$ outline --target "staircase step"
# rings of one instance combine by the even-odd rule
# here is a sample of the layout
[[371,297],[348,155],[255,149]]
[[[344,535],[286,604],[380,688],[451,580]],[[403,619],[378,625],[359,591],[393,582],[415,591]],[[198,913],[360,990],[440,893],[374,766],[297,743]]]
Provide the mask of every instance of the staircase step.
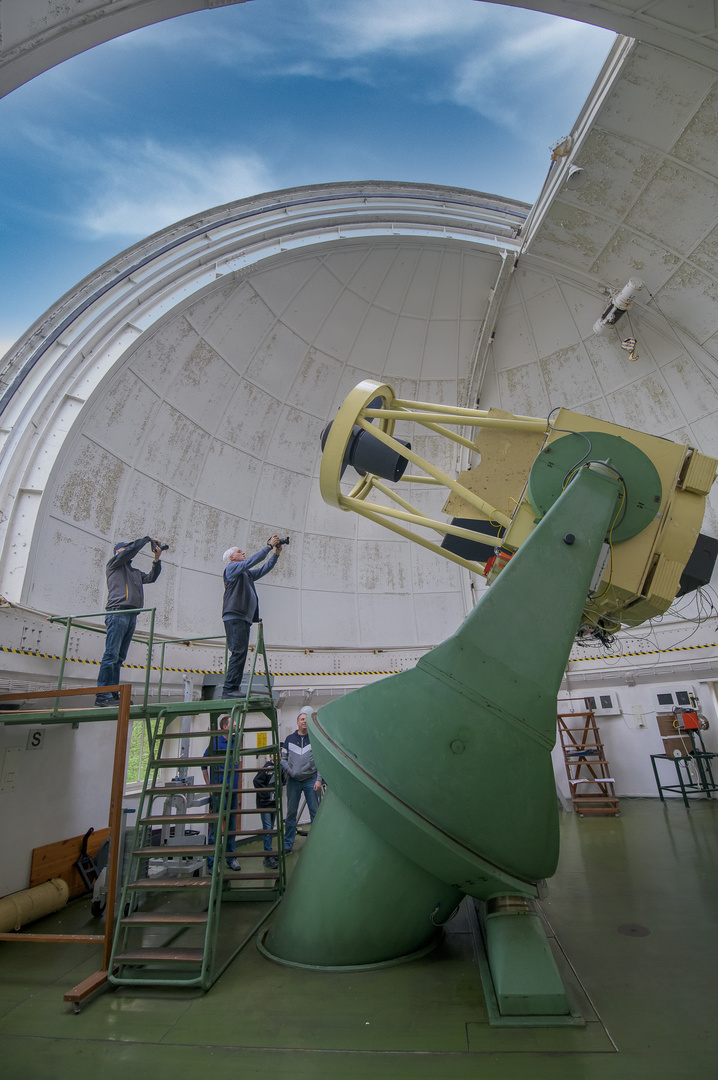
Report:
[[239,871],[231,871],[227,870],[223,875],[224,881],[233,880],[278,880],[280,875],[278,871],[272,871],[252,873],[246,873]]
[[203,857],[214,854],[214,844],[178,845],[173,844],[167,845],[144,847],[133,850],[132,855],[141,858],[165,858],[178,856],[197,855]]
[[278,853],[277,850],[252,852],[243,850],[240,850],[235,853],[235,857],[240,861],[247,859],[258,859],[268,857],[277,857]]
[[142,825],[169,824],[181,825],[184,823],[210,823],[218,820],[218,813],[200,813],[194,814],[190,812],[173,815],[158,815],[141,818],[139,823]]
[[[169,786],[163,785],[155,787],[148,787],[146,794],[154,796],[179,794],[183,794],[187,792],[198,792],[207,793],[218,792],[222,790],[222,784],[196,784],[178,785]],[[248,770],[246,772],[255,772],[255,769]]]
[[[216,786],[200,784],[195,785],[189,784],[178,784],[166,788],[168,792],[181,794],[188,790],[190,791],[197,790],[211,790]],[[250,767],[240,767],[233,769],[234,772],[241,773],[255,773],[258,771],[256,764]],[[202,761],[205,762],[209,759],[203,758]],[[165,762],[170,759],[160,759]],[[163,788],[154,790],[165,790],[164,786]],[[264,751],[268,748],[262,748]],[[180,759],[185,761],[188,759]]]
[[160,891],[182,889],[209,889],[212,881],[208,878],[196,878],[174,879],[156,878],[154,879],[140,879],[127,885],[127,889],[135,891]]
[[184,962],[201,963],[204,956],[204,950],[200,948],[187,949],[161,948],[148,948],[128,951],[115,955],[114,960],[115,964],[129,964],[162,961],[175,962]]
[[184,757],[152,758],[149,762],[148,768],[163,768],[172,766],[176,767],[193,766],[199,766],[208,768],[212,765],[224,766],[226,760],[224,755],[211,755],[213,756],[191,757]]
[[206,924],[208,917],[206,912],[189,913],[136,912],[120,919],[121,924],[130,926],[137,925],[199,925]]

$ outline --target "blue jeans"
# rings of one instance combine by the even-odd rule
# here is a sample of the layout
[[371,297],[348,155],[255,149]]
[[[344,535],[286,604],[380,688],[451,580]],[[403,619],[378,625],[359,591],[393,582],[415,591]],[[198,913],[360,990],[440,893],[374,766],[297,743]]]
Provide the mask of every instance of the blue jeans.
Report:
[[318,799],[313,787],[317,779],[317,773],[313,777],[302,780],[287,778],[287,814],[285,822],[284,847],[285,851],[291,850],[293,846],[297,827],[297,813],[301,794],[304,793],[311,820],[313,822],[318,806]]
[[231,655],[227,667],[222,694],[225,696],[229,693],[235,694],[239,691],[247,655],[251,628],[251,624],[242,618],[232,618],[224,621],[225,631],[228,649]]
[[[230,814],[228,821],[228,832],[226,846],[226,859],[233,858],[236,852],[236,838],[234,834],[236,827],[236,815]],[[216,822],[210,822],[208,829],[208,845],[213,846],[215,842],[216,830]],[[213,793],[211,797],[211,808],[213,813],[218,813],[219,809],[220,793]],[[234,812],[238,806],[238,795],[235,791],[232,796],[231,803],[229,809]],[[207,866],[211,869],[214,862],[214,858],[211,854],[207,860]],[[212,782],[221,783],[221,774],[219,779]]]
[[105,618],[106,630],[106,640],[105,651],[101,661],[97,682],[98,687],[114,685],[118,684],[120,680],[120,672],[126,658],[136,625],[136,615],[118,611],[107,614]]
[[[266,830],[274,829],[274,826],[276,815],[273,810],[268,810],[261,813],[261,818],[262,828]],[[263,849],[267,852],[271,851],[272,847],[272,837],[265,834],[263,837]]]

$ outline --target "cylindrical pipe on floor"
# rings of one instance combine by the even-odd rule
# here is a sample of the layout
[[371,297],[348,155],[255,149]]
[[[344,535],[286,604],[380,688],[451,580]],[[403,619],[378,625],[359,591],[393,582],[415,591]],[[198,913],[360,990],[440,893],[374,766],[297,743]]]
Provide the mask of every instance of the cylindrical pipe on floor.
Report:
[[40,885],[8,895],[0,899],[0,932],[5,933],[19,930],[23,926],[64,907],[69,898],[69,886],[62,878],[54,878]]

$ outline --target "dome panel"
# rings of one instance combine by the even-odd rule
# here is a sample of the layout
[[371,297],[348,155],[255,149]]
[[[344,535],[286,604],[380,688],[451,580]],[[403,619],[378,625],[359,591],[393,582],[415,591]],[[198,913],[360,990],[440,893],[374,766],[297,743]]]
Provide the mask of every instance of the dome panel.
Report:
[[[283,400],[288,386],[296,377],[307,357],[309,350],[308,342],[281,321],[274,320],[271,329],[259,344],[246,367],[246,378],[276,398]],[[242,324],[238,323],[235,329],[235,335],[242,332]]]
[[84,432],[86,436],[99,442],[109,451],[121,457],[130,451],[135,457],[136,449],[144,444],[155,423],[161,400],[158,394],[141,381],[131,369],[126,368],[113,380],[84,425]]
[[245,378],[239,378],[233,393],[228,386],[225,395],[225,412],[216,429],[217,438],[246,453],[258,457],[263,456],[270,441],[282,409],[280,400],[260,388]]
[[566,348],[560,349],[541,359],[540,366],[549,399],[553,401],[563,400],[567,408],[573,408],[579,403],[593,397],[600,392],[600,386],[582,343]]
[[253,498],[261,468],[260,460],[215,438],[211,443],[210,450],[205,459],[196,494],[203,502],[207,502],[228,513],[250,518]]
[[[245,547],[247,543],[248,523],[246,518],[228,513],[198,500],[192,504],[182,544],[181,561],[183,567],[192,570],[202,571],[214,577],[221,594],[221,555],[230,546]],[[179,554],[171,549],[164,559],[177,560]]]
[[217,418],[227,399],[228,388],[236,386],[237,375],[234,369],[206,342],[197,337],[190,351],[166,392],[166,400],[206,431],[213,432],[217,424]]
[[[254,354],[275,323],[276,315],[249,284],[242,283],[233,291],[212,320],[204,333],[204,339],[241,375],[245,373]],[[243,329],[241,335],[236,334],[238,325]]]
[[292,383],[287,399],[287,403],[313,416],[323,418],[330,414],[331,404],[335,397],[342,375],[344,366],[342,362],[314,348],[310,348]]
[[200,475],[207,452],[212,440],[209,434],[172,405],[164,401],[155,414],[154,422],[142,447],[137,447],[137,466],[153,477],[188,495],[193,494]]

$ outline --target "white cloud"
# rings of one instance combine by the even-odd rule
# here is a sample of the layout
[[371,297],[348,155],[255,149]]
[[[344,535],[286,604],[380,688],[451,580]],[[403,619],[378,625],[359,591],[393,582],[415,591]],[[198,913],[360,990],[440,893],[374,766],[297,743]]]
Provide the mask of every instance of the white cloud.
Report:
[[96,148],[85,147],[83,168],[95,173],[92,201],[79,212],[78,223],[94,238],[113,235],[124,237],[144,237],[168,225],[205,209],[271,189],[274,185],[270,173],[258,155],[213,148],[178,149],[150,140],[139,143],[128,140],[112,140]]
[[527,27],[520,18],[523,13],[515,11],[510,13],[515,24],[514,32],[506,33],[508,26],[504,25],[499,33],[491,32],[484,49],[463,56],[456,68],[450,92],[454,102],[469,107],[530,141],[542,138],[549,132],[556,137],[566,133],[556,130],[557,117],[566,115],[567,101],[575,100],[575,119],[606,54],[614,35],[567,20],[544,16],[538,17],[532,26]]
[[312,17],[328,31],[322,44],[329,54],[351,57],[389,50],[398,51],[440,47],[447,39],[464,38],[481,30],[491,16],[490,6],[471,0],[453,0],[439,4],[434,0],[366,0],[359,4],[352,0],[342,0],[329,5],[323,0],[307,0],[306,6]]
[[[290,5],[273,5],[271,0],[239,5],[197,24],[199,35],[175,39],[183,46],[202,49],[217,63],[243,64],[247,73],[256,77],[299,76],[330,80],[349,79],[376,87],[389,84],[415,102],[452,103],[469,108],[514,133],[521,130],[531,140],[542,139],[546,130],[556,135],[552,117],[562,114],[573,99],[576,116],[614,37],[609,31],[534,11],[469,0],[324,0],[296,0]],[[406,62],[421,64],[421,75],[402,66]]]

